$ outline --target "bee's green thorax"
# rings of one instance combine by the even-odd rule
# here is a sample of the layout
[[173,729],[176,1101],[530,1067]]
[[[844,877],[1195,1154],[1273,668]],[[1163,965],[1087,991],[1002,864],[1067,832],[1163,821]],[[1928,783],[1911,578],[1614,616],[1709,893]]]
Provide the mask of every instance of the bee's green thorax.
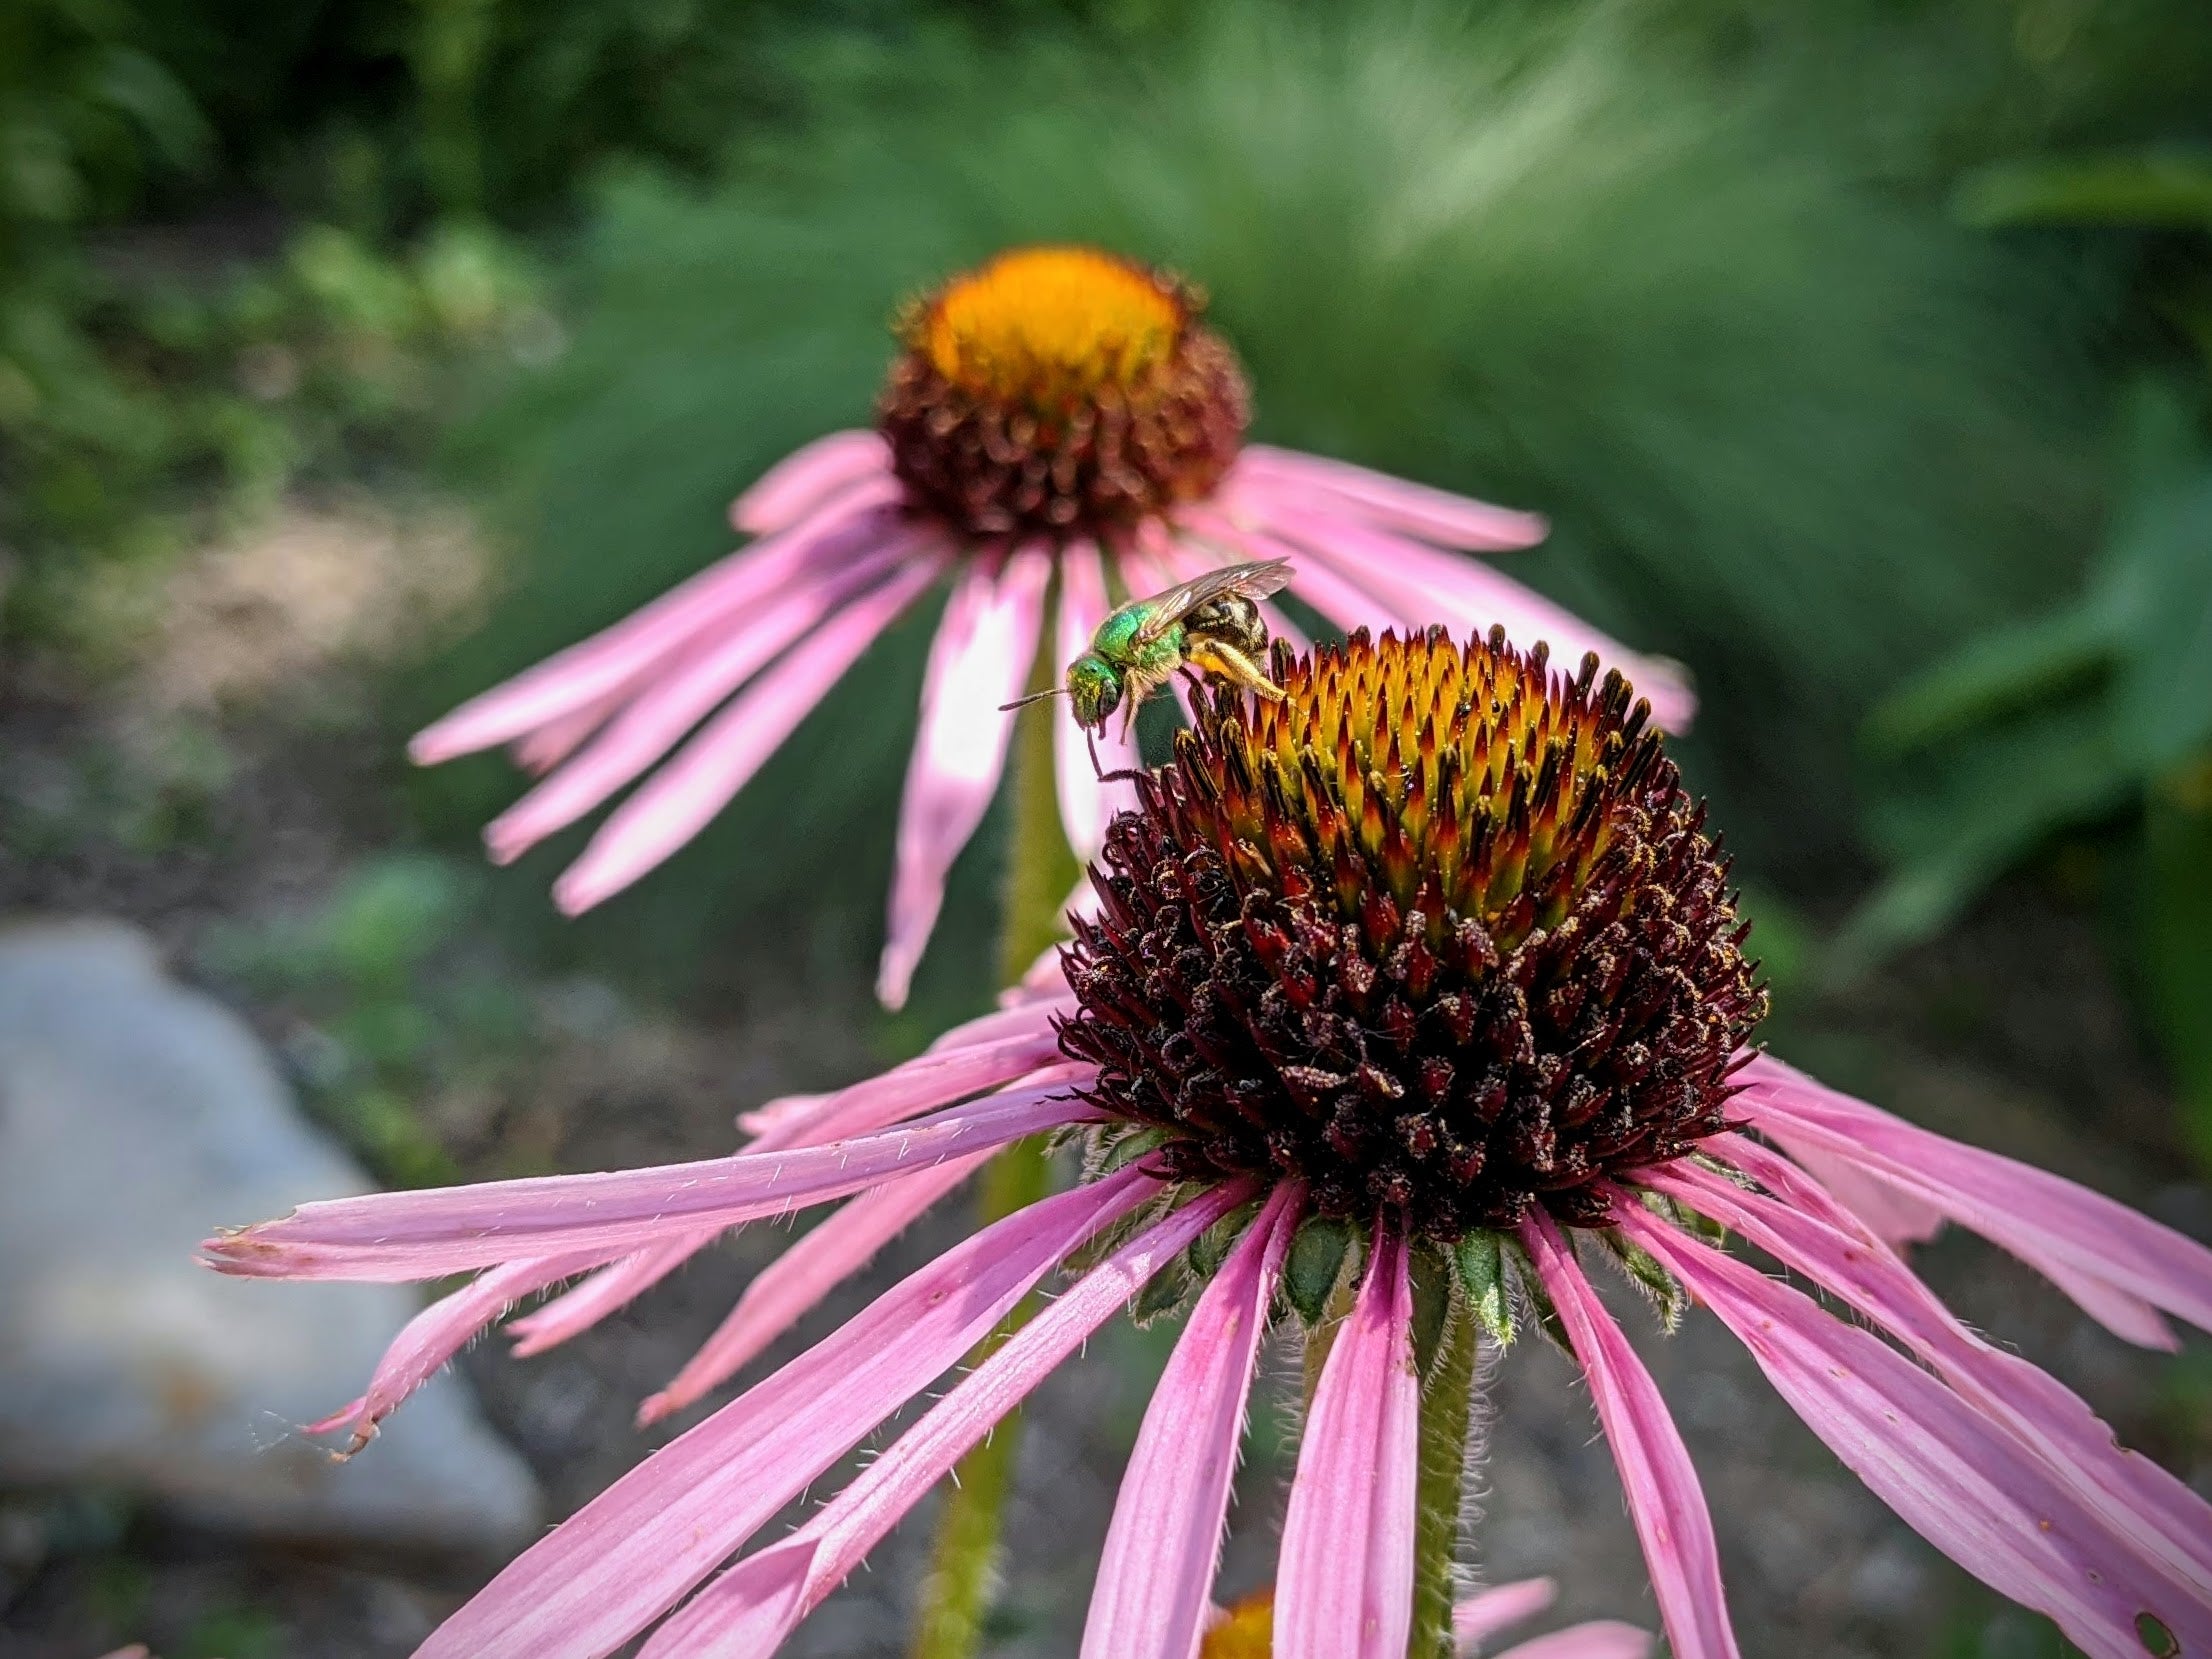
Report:
[[1136,637],[1154,608],[1150,601],[1136,601],[1113,612],[1098,628],[1091,647],[1097,656],[1125,671],[1132,668],[1151,673],[1169,672],[1181,661],[1185,642],[1182,623],[1172,625],[1157,639],[1140,646]]

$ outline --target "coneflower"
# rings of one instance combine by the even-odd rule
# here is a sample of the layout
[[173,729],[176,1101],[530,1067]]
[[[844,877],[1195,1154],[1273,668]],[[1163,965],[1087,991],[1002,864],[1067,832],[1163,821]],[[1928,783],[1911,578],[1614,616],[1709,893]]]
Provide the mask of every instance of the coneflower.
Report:
[[[1033,247],[1006,252],[906,308],[874,429],[832,433],[790,456],[734,503],[732,521],[755,542],[612,627],[468,703],[418,735],[410,752],[427,764],[504,743],[543,781],[485,829],[492,857],[507,863],[652,772],[611,814],[554,888],[561,909],[578,914],[629,885],[702,830],[876,639],[944,576],[953,584],[921,688],[921,721],[905,787],[879,994],[901,1005],[941,904],[946,873],[985,813],[1004,765],[1012,717],[1000,708],[1025,689],[1049,615],[1056,662],[1074,658],[1116,601],[1166,589],[1220,564],[1294,556],[1296,596],[1342,627],[1438,621],[1598,650],[1638,676],[1669,726],[1686,722],[1693,703],[1669,667],[1638,659],[1522,585],[1448,551],[1524,548],[1543,537],[1542,520],[1338,462],[1247,442],[1248,389],[1231,347],[1204,322],[1205,296],[1182,278],[1084,247]],[[1094,857],[1126,791],[1101,783],[1078,732],[1063,728],[1056,758],[1061,820],[1080,858]],[[1300,637],[1279,611],[1268,613],[1278,635]],[[1133,762],[1121,748],[1105,769]]]
[[[484,1270],[422,1319],[372,1387],[367,1422],[519,1294],[626,1254],[843,1196],[855,1198],[774,1267],[666,1398],[695,1400],[993,1147],[1050,1129],[1085,1142],[1084,1181],[976,1233],[615,1483],[507,1569],[424,1645],[425,1656],[601,1656],[650,1627],[649,1658],[768,1652],[1006,1411],[1130,1302],[1192,1306],[1124,1476],[1085,1631],[1088,1659],[1187,1659],[1211,1616],[1212,1577],[1255,1363],[1270,1325],[1305,1328],[1313,1380],[1274,1582],[1272,1643],[1283,1659],[1402,1659],[1451,1651],[1452,1603],[1418,1575],[1424,1427],[1464,1419],[1472,1338],[1536,1322],[1579,1360],[1619,1467],[1672,1652],[1693,1659],[1737,1653],[1705,1498],[1662,1398],[1591,1285],[1592,1262],[1622,1268],[1670,1311],[1700,1303],[1740,1338],[1777,1389],[1838,1457],[1939,1550],[2101,1659],[2212,1652],[2212,1507],[2114,1435],[2054,1378],[1972,1335],[1912,1273],[1884,1235],[1949,1218],[2013,1252],[2129,1340],[2170,1345],[2166,1314],[2212,1329],[2212,1251],[2062,1178],[1949,1141],[1822,1087],[1753,1046],[1764,1003],[1721,855],[1638,699],[1588,658],[1570,675],[1494,633],[1461,646],[1436,631],[1275,658],[1284,699],[1251,707],[1217,696],[1112,826],[1064,969],[890,1074],[770,1114],[783,1148],[671,1167],[339,1200],[209,1242],[215,1266],[257,1276],[403,1281]],[[726,1565],[776,1512],[969,1350],[1032,1286],[1073,1257],[1079,1275],[793,1536]],[[1763,1250],[1865,1321],[1856,1324],[1728,1252],[1728,1235]]]

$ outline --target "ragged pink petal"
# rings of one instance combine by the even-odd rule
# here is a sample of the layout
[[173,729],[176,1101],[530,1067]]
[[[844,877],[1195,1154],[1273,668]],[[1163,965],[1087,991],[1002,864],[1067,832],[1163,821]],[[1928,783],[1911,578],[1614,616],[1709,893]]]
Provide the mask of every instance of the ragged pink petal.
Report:
[[1811,1146],[1791,1155],[1818,1180],[1822,1187],[1874,1236],[1901,1255],[1908,1247],[1932,1240],[1946,1223],[1942,1211],[1871,1175],[1855,1165]]
[[602,1263],[604,1255],[574,1255],[513,1262],[490,1270],[416,1314],[388,1345],[363,1396],[321,1421],[307,1425],[307,1432],[319,1434],[350,1430],[350,1440],[340,1455],[353,1456],[375,1438],[380,1423],[517,1300]]
[[1229,483],[1236,494],[1246,499],[1271,489],[1300,491],[1329,499],[1342,511],[1351,511],[1384,526],[1447,546],[1470,551],[1519,549],[1542,541],[1550,529],[1542,515],[1503,508],[1345,462],[1257,443],[1247,446]]
[[695,726],[828,615],[880,583],[897,561],[873,555],[851,567],[794,580],[782,594],[718,630],[716,639],[635,692],[624,707],[575,755],[487,825],[483,837],[493,863],[512,863],[534,846],[593,810],[668,754]]
[[1734,1659],[1738,1650],[1728,1613],[1710,1514],[1681,1436],[1653,1380],[1599,1300],[1568,1243],[1548,1217],[1537,1212],[1518,1232],[1583,1368],[1603,1428],[1618,1467],[1672,1651],[1680,1659]]
[[1521,1643],[1497,1655],[1495,1659],[1646,1659],[1655,1644],[1649,1632],[1618,1621],[1598,1621],[1578,1625]]
[[785,1213],[1082,1119],[1089,1111],[1062,1084],[987,1097],[884,1132],[823,1145],[600,1174],[526,1178],[442,1189],[384,1193],[308,1203],[282,1218],[211,1239],[201,1249],[210,1266],[240,1276],[388,1281],[428,1278],[529,1258],[598,1250],[602,1260],[653,1244]]
[[2166,1576],[2121,1539],[2009,1433],[1871,1333],[1832,1317],[1810,1299],[1735,1259],[1700,1244],[1624,1195],[1614,1208],[1624,1232],[1659,1260],[1744,1343],[1775,1388],[1839,1459],[1931,1544],[2000,1593],[2050,1618],[2094,1659],[2139,1659],[2152,1649],[2139,1633],[2138,1616],[2156,1619],[2181,1643],[2176,1652],[2212,1651],[2212,1612],[2178,1594]]
[[1251,1197],[1249,1184],[1238,1182],[1212,1188],[1126,1244],[1036,1314],[795,1535],[731,1568],[664,1625],[642,1652],[641,1659],[761,1659],[772,1652],[800,1619],[838,1586],[902,1517],[1017,1405],[1201,1233]]
[[936,561],[918,558],[826,622],[698,731],[676,754],[614,811],[554,887],[555,901],[566,914],[577,915],[631,884],[693,838],[747,782],[852,665],[935,578]]
[[[1063,705],[1053,705],[1056,786],[1063,828],[1080,864],[1087,865],[1098,856],[1111,818],[1134,803],[1133,786],[1127,782],[1103,783],[1097,774],[1141,767],[1143,759],[1132,734],[1124,738],[1116,721],[1094,739],[1098,765],[1093,764],[1093,746]],[[1056,663],[1063,667],[1089,648],[1093,633],[1111,609],[1100,552],[1088,541],[1071,544],[1059,558],[1060,586],[1056,624]]]
[[1759,1055],[1735,1074],[1743,1088],[1735,1103],[1756,1126],[1788,1145],[1809,1145],[1881,1178],[2038,1268],[2053,1264],[2078,1279],[2093,1280],[2205,1329],[2212,1329],[2212,1250],[2115,1201],[2040,1169],[1947,1139],[1822,1085],[1769,1056]]
[[876,993],[887,1008],[902,1007],[939,911],[950,866],[974,832],[997,789],[1015,716],[1001,706],[1020,695],[1034,661],[1052,560],[1040,549],[1016,551],[995,572],[986,561],[971,561],[958,578],[932,644],[921,695],[921,714],[900,808],[896,862]]
[[1056,977],[1053,983],[1033,991],[1017,986],[1001,993],[997,1009],[952,1028],[933,1041],[928,1051],[934,1053],[1014,1036],[1052,1031],[1052,1017],[1072,1011],[1073,999],[1063,977]]
[[781,1096],[738,1114],[735,1119],[736,1127],[754,1140],[771,1133],[782,1133],[787,1126],[806,1122],[818,1112],[822,1103],[832,1097],[827,1091]]
[[1733,1135],[1712,1137],[1705,1148],[1763,1184],[1769,1193],[1750,1193],[1719,1174],[1685,1161],[1644,1172],[1639,1182],[1727,1226],[1834,1295],[1906,1345],[1986,1418],[2011,1430],[2026,1454],[2045,1463],[2116,1534],[2169,1575],[2179,1595],[2212,1607],[2212,1506],[2150,1460],[2124,1449],[2088,1405],[2039,1368],[1976,1337],[1884,1245],[1852,1230],[1850,1214],[1780,1155]]
[[505,743],[608,696],[715,625],[781,591],[785,583],[811,569],[833,568],[881,543],[905,538],[912,533],[893,509],[899,494],[896,484],[888,480],[849,491],[829,509],[786,534],[765,539],[709,567],[622,620],[465,703],[418,734],[408,745],[411,759],[426,766]]
[[720,1237],[719,1231],[697,1233],[635,1251],[606,1266],[531,1313],[508,1323],[507,1332],[516,1339],[512,1351],[516,1358],[531,1358],[567,1341],[633,1301]]
[[1131,1169],[1041,1201],[977,1233],[895,1287],[816,1346],[645,1460],[504,1570],[421,1646],[415,1659],[601,1659],[659,1618],[851,1447],[956,1362],[1053,1266],[1088,1238],[1157,1194],[1158,1183]]
[[1557,1597],[1557,1584],[1547,1577],[1518,1581],[1478,1592],[1460,1601],[1454,1608],[1453,1634],[1458,1642],[1470,1648],[1494,1635],[1547,1609]]
[[864,1192],[796,1241],[754,1278],[724,1321],[667,1386],[642,1402],[637,1417],[642,1427],[690,1406],[760,1354],[833,1289],[866,1265],[885,1244],[987,1160],[988,1153],[955,1159]]
[[810,442],[779,461],[731,503],[728,516],[734,529],[761,536],[785,529],[818,510],[835,492],[871,478],[888,475],[890,452],[882,437],[870,428],[835,432]]
[[1284,1522],[1276,1588],[1274,1640],[1277,1659],[1404,1659],[1412,1616],[1419,1387],[1413,1364],[1411,1290],[1406,1247],[1394,1229],[1378,1221],[1365,1281],[1328,1354],[1304,1429]]
[[1083,1638],[1082,1659],[1190,1659],[1205,1627],[1251,1384],[1272,1298],[1302,1205],[1302,1193],[1287,1184],[1276,1189],[1200,1297],[1153,1394],[1122,1481],[1097,1573]]

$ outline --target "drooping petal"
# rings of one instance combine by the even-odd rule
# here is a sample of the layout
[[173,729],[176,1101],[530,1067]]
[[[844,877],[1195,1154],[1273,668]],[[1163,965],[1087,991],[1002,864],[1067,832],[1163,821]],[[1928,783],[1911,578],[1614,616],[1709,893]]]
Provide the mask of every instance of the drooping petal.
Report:
[[831,568],[882,543],[908,540],[913,532],[892,509],[899,495],[896,484],[888,480],[847,492],[817,515],[787,533],[761,541],[710,566],[622,620],[474,698],[424,729],[408,744],[411,759],[426,766],[505,743],[606,696],[711,627],[780,591],[784,584],[808,569]]
[[1447,546],[1470,551],[1519,549],[1540,543],[1550,530],[1542,515],[1501,507],[1348,463],[1269,445],[1247,445],[1231,485],[1300,490],[1327,498],[1379,524]]
[[1082,1659],[1189,1659],[1205,1626],[1253,1374],[1272,1296],[1299,1216],[1301,1194],[1288,1185],[1277,1189],[1202,1294],[1156,1388],[1125,1472],[1100,1561],[1083,1637]]
[[1685,1161],[1643,1173],[1639,1184],[1676,1198],[1738,1233],[1838,1297],[1909,1347],[1982,1414],[2012,1431],[2028,1454],[2045,1462],[2112,1530],[2166,1569],[2180,1593],[2212,1608],[2212,1506],[2153,1462],[2119,1447],[2113,1432],[2086,1403],[2041,1369],[1972,1335],[1886,1246],[1849,1231],[1851,1216],[1779,1155],[1732,1135],[1710,1139],[1706,1148],[1766,1185],[1773,1196],[1745,1191],[1718,1174]]
[[808,443],[776,463],[730,504],[729,516],[732,527],[743,533],[765,535],[784,529],[816,511],[836,492],[875,477],[888,476],[890,453],[881,436],[870,428],[835,432]]
[[641,1659],[754,1659],[770,1654],[802,1617],[843,1582],[881,1538],[1003,1418],[1200,1233],[1252,1196],[1248,1183],[1224,1183],[1148,1229],[1036,1314],[795,1535],[731,1568],[663,1626],[642,1652]]
[[1532,1639],[1501,1652],[1495,1659],[1646,1659],[1654,1645],[1652,1636],[1642,1629],[1616,1621],[1594,1621]]
[[[1087,865],[1098,856],[1111,818],[1134,803],[1133,787],[1128,781],[1102,782],[1098,770],[1110,773],[1140,767],[1143,759],[1132,734],[1125,738],[1114,721],[1091,742],[1064,708],[1054,707],[1056,786],[1064,831],[1080,863]],[[1056,659],[1063,667],[1089,648],[1093,634],[1111,609],[1101,556],[1095,544],[1079,541],[1063,551],[1059,559],[1060,585],[1056,626]],[[1093,764],[1094,742],[1098,765]]]
[[1862,1481],[1934,1546],[2003,1595],[2052,1618],[2068,1637],[2098,1659],[2140,1659],[2150,1648],[2139,1633],[2138,1616],[2154,1617],[2181,1642],[2178,1652],[2212,1651],[2212,1613],[2180,1596],[2165,1575],[2122,1541],[2013,1436],[1868,1331],[1835,1319],[1806,1297],[1724,1254],[1694,1242],[1635,1202],[1623,1199],[1614,1212],[1624,1231],[1665,1265],[1732,1330],[1798,1415]]
[[210,1266],[241,1276],[386,1281],[417,1279],[575,1251],[601,1251],[603,1260],[645,1245],[781,1214],[1081,1119],[1088,1110],[1061,1085],[991,1096],[882,1133],[822,1145],[602,1174],[526,1178],[451,1188],[376,1194],[308,1203],[285,1217],[208,1240],[201,1249]]
[[1002,773],[1015,715],[1000,706],[1019,696],[1034,662],[1051,559],[1039,549],[1015,552],[996,573],[981,561],[971,562],[958,579],[934,638],[921,694],[921,715],[900,809],[896,863],[876,993],[887,1008],[901,1008],[939,911],[949,869],[988,809]]
[[693,838],[739,790],[856,661],[935,578],[935,561],[919,560],[898,570],[878,588],[852,602],[787,654],[704,726],[664,765],[613,812],[554,886],[555,903],[568,915],[580,914],[631,884]]
[[668,754],[689,731],[785,650],[828,616],[878,583],[894,567],[895,549],[891,558],[873,556],[843,569],[796,577],[782,593],[717,630],[717,638],[644,686],[580,751],[486,826],[483,838],[494,863],[511,864],[539,842],[587,814]]
[[2100,1281],[2121,1293],[2212,1331],[2212,1250],[2112,1199],[2030,1165],[1947,1139],[1822,1085],[1767,1055],[1750,1060],[1735,1075],[1744,1088],[1735,1101],[1757,1127],[1788,1143],[1804,1142],[1881,1177],[2036,1267],[2051,1262],[2078,1278]]
[[529,1314],[509,1322],[506,1331],[516,1339],[512,1352],[516,1358],[531,1358],[569,1340],[642,1295],[721,1236],[718,1228],[646,1247],[610,1263]]
[[725,1320],[663,1390],[648,1397],[638,1409],[639,1425],[651,1424],[694,1403],[757,1356],[838,1285],[865,1266],[883,1246],[923,1212],[971,1175],[991,1155],[987,1153],[952,1160],[864,1192],[813,1228],[755,1276]]
[[350,1429],[350,1441],[339,1455],[351,1456],[374,1440],[381,1422],[517,1300],[598,1265],[604,1256],[569,1256],[516,1262],[490,1270],[414,1315],[387,1347],[363,1396],[321,1421],[306,1426],[308,1433],[321,1434]]
[[1901,1254],[1911,1246],[1931,1241],[1946,1223],[1942,1211],[1878,1179],[1853,1164],[1812,1147],[1791,1153],[1798,1163],[1814,1175],[1822,1187],[1874,1236]]
[[1378,1223],[1366,1279],[1325,1360],[1301,1442],[1284,1523],[1275,1601],[1275,1651],[1279,1659],[1404,1659],[1412,1619],[1419,1387],[1413,1364],[1411,1287],[1406,1247],[1393,1230]]
[[872,1130],[996,1087],[1020,1082],[1026,1086],[1052,1081],[1040,1072],[1061,1076],[1056,1032],[1040,1022],[1025,1020],[1015,1036],[949,1049],[933,1049],[876,1076],[814,1098],[808,1108],[787,1113],[762,1130],[747,1151],[766,1151],[789,1145],[810,1144]]
[[1729,1617],[1709,1510],[1682,1439],[1650,1375],[1598,1299],[1565,1239],[1547,1217],[1537,1214],[1519,1232],[1586,1375],[1603,1429],[1615,1457],[1671,1647],[1678,1659],[1732,1659],[1739,1652]]
[[660,1617],[847,1450],[957,1361],[1054,1265],[1095,1232],[1136,1208],[1160,1189],[1153,1179],[1129,1170],[1041,1201],[975,1235],[899,1284],[822,1342],[647,1459],[511,1564],[423,1644],[415,1659],[600,1659]]
[[1557,1597],[1556,1581],[1547,1577],[1518,1581],[1479,1592],[1459,1602],[1454,1609],[1454,1639],[1469,1649],[1486,1639],[1547,1609]]

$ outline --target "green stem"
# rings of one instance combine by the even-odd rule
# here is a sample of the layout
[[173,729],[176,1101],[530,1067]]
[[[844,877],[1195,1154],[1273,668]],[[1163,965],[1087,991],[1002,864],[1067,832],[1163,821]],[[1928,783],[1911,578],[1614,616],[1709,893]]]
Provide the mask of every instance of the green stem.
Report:
[[1450,1659],[1458,1651],[1452,1636],[1452,1617],[1457,1587],[1456,1567],[1478,1342],[1476,1321],[1465,1307],[1455,1308],[1442,1347],[1424,1391],[1420,1413],[1414,1605],[1409,1659]]
[[[1017,1458],[1021,1421],[1018,1412],[1000,1420],[991,1437],[960,1462],[940,1515],[911,1650],[912,1659],[968,1659],[977,1652],[997,1585],[1003,1512]],[[1017,722],[1012,755],[1013,809],[1000,954],[1002,983],[1015,983],[1046,947],[1064,935],[1064,904],[1080,873],[1060,827],[1054,783],[1053,725],[1054,704],[1026,709]],[[1008,1148],[987,1166],[979,1195],[979,1224],[988,1225],[1048,1195],[1051,1169],[1042,1142],[1033,1140]],[[1034,1312],[1038,1299],[1032,1295],[970,1356],[971,1365],[987,1357]],[[1041,674],[1051,674],[1050,658],[1040,657]]]

